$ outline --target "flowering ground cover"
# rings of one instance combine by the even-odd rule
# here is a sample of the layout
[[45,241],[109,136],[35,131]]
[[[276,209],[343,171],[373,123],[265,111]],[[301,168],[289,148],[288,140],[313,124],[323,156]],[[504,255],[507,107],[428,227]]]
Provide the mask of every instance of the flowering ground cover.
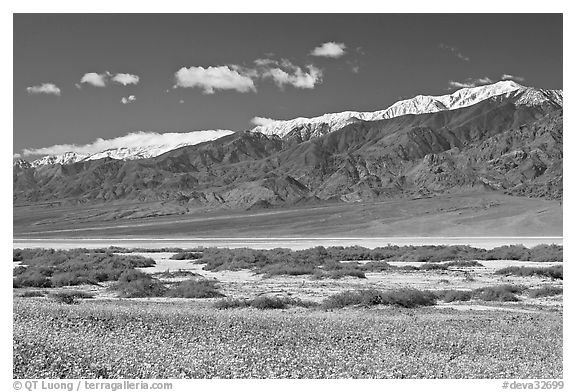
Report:
[[315,308],[290,307],[284,310],[261,310],[252,308],[216,309],[210,300],[194,300],[152,301],[85,299],[73,305],[61,304],[46,298],[14,297],[13,378],[330,378],[562,378],[562,311],[521,312],[462,310],[430,307],[411,309],[384,307],[327,311]]

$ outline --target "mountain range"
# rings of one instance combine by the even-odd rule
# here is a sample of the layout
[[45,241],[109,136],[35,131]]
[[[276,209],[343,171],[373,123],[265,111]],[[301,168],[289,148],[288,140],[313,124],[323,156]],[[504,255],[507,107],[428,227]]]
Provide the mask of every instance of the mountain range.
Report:
[[482,191],[507,193],[512,195],[562,199],[562,149],[563,91],[525,87],[511,81],[503,81],[491,85],[462,89],[444,96],[419,96],[398,102],[383,110],[372,112],[349,111],[293,120],[266,120],[251,130],[240,132],[223,131],[222,137],[197,144],[165,148],[130,146],[89,155],[70,153],[29,162],[22,160],[14,160],[13,195],[15,204],[55,201],[72,204],[99,203],[114,201],[158,201],[177,204],[187,209],[210,208],[258,209],[289,205],[307,205],[320,203],[369,201],[401,197],[424,197],[452,192]]

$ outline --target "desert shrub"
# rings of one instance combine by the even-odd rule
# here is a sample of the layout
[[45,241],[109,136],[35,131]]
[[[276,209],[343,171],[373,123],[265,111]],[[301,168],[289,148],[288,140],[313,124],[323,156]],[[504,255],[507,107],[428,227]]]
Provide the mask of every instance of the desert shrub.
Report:
[[563,262],[563,247],[555,244],[547,245],[542,244],[536,246],[530,250],[530,261],[539,262]]
[[224,295],[218,291],[217,285],[215,281],[191,279],[179,283],[172,287],[166,292],[166,296],[170,297],[185,298],[210,298],[223,297]]
[[28,290],[23,292],[18,296],[23,297],[45,297],[48,292],[44,290]]
[[395,267],[384,261],[371,261],[362,265],[360,268],[366,272],[382,272],[388,270],[394,269]]
[[554,266],[542,268],[534,267],[525,267],[511,266],[500,269],[495,272],[497,274],[505,275],[524,276],[522,277],[531,276],[537,276],[548,277],[554,279],[559,279],[563,280],[563,265],[554,265]]
[[407,308],[411,308],[421,306],[430,306],[436,304],[436,296],[433,292],[413,289],[400,289],[381,291],[371,289],[365,290],[346,291],[332,295],[325,300],[322,304],[324,308],[341,308],[346,306],[355,305],[373,306],[374,305],[394,305]]
[[138,270],[129,270],[123,272],[116,283],[110,287],[112,290],[117,291],[120,297],[128,298],[147,297],[162,297],[166,291],[166,287],[158,280]]
[[433,263],[426,263],[418,267],[419,270],[447,270],[447,266],[443,264]]
[[444,266],[449,267],[483,267],[484,265],[479,262],[475,260],[454,260],[456,261],[451,261],[443,264]]
[[215,302],[214,305],[215,308],[220,309],[238,308],[249,307],[250,305],[250,301],[241,299],[224,298]]
[[488,251],[485,257],[486,260],[530,260],[530,250],[522,245],[507,245],[494,248]]
[[284,309],[289,305],[282,298],[265,296],[257,297],[250,301],[250,306],[259,309]]
[[78,272],[63,272],[61,273],[55,273],[51,278],[51,280],[53,287],[70,286],[74,286],[84,284],[95,284],[99,281],[97,279],[84,275]]
[[473,291],[473,297],[486,301],[495,301],[510,302],[514,302],[519,300],[515,294],[518,294],[524,291],[524,287],[520,286],[508,285],[500,285],[496,286],[491,286],[479,288]]
[[398,267],[399,270],[410,271],[418,271],[419,269],[418,267],[411,265],[406,265]]
[[76,303],[78,299],[85,299],[92,298],[95,296],[91,293],[77,290],[71,290],[67,291],[61,291],[50,294],[50,297],[58,302],[66,304],[72,304]]
[[173,271],[168,270],[154,274],[155,277],[166,279],[172,278],[193,277],[202,277],[202,275],[196,273],[188,270],[177,269],[179,270]]
[[469,282],[475,281],[475,278],[473,277],[472,276],[469,272],[465,272],[464,277],[464,281]]
[[312,274],[316,271],[314,267],[309,265],[285,264],[278,263],[263,268],[258,271],[266,276],[286,275],[295,276]]
[[528,292],[528,296],[532,298],[537,298],[551,296],[559,295],[563,293],[563,287],[545,286],[543,287],[529,290]]
[[40,269],[37,270],[33,269],[25,269],[13,278],[13,288],[28,287],[47,288],[52,287],[52,283],[49,277]]
[[193,252],[180,252],[175,254],[169,259],[178,260],[194,260],[203,258],[201,253]]
[[341,269],[327,270],[315,269],[313,276],[318,279],[322,279],[326,278],[331,279],[340,279],[347,276],[359,278],[366,278],[364,271],[358,268],[345,268]]
[[466,301],[470,301],[472,297],[472,292],[464,290],[442,290],[436,292],[438,299],[445,302]]
[[251,300],[226,298],[219,300],[214,303],[214,307],[218,309],[240,308],[251,307],[262,309],[284,309],[289,306],[295,306],[309,308],[318,306],[318,303],[312,301],[289,297],[276,297],[260,296]]
[[[24,249],[15,255],[21,259],[22,266],[14,269],[15,283],[19,287],[55,287],[117,280],[123,272],[136,268],[149,267],[155,265],[154,259],[131,255],[117,255],[110,252],[100,253],[92,252],[88,253],[82,249],[65,250],[41,249]],[[45,280],[37,275],[46,276]]]

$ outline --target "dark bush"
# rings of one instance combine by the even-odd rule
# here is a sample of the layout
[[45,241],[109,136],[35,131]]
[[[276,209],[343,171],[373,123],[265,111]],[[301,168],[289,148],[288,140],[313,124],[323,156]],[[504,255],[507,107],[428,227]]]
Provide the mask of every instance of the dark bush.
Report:
[[179,283],[172,287],[166,292],[166,296],[170,297],[185,298],[210,298],[223,297],[224,295],[218,291],[217,285],[215,281],[191,279]]
[[541,244],[536,246],[530,250],[530,261],[539,262],[563,262],[563,247],[555,244],[549,245],[545,245]]
[[70,291],[61,291],[50,294],[50,297],[54,299],[58,302],[66,304],[72,304],[76,303],[78,299],[84,299],[93,298],[94,294],[82,291],[76,290],[72,290]]
[[285,309],[288,305],[285,301],[277,297],[261,296],[257,297],[250,301],[250,305],[255,308],[260,309]]
[[18,295],[21,297],[45,297],[48,293],[47,291],[43,290],[28,290]]
[[417,271],[420,269],[416,266],[410,265],[406,265],[398,267],[399,270],[410,271]]
[[173,255],[170,259],[177,260],[194,260],[201,259],[202,257],[202,253],[194,252],[181,252]]
[[296,276],[312,274],[316,271],[314,267],[310,265],[283,264],[278,263],[260,269],[260,272],[267,276],[274,276],[283,275]]
[[111,289],[118,292],[120,297],[128,298],[149,297],[160,297],[164,295],[166,291],[166,287],[161,282],[142,272],[137,270],[129,270],[123,272],[116,283],[110,287]]
[[456,261],[451,261],[443,264],[444,266],[449,267],[484,267],[484,265],[474,260],[454,260]]
[[179,270],[173,271],[167,270],[162,272],[156,273],[153,275],[156,277],[164,279],[189,277],[187,278],[194,277],[202,277],[202,275],[196,273],[188,270],[177,269]]
[[419,270],[447,270],[447,266],[443,264],[433,263],[426,263],[420,266],[419,265]]
[[524,291],[524,287],[520,286],[506,285],[501,285],[497,286],[493,286],[478,288],[473,291],[473,297],[486,301],[493,301],[514,302],[519,300],[515,294],[519,294]]
[[496,271],[496,274],[520,276],[524,277],[529,276],[537,276],[548,277],[554,279],[559,279],[563,280],[563,265],[554,265],[554,266],[542,268],[534,267],[524,267],[512,266],[503,268]]
[[68,286],[74,286],[84,284],[97,284],[98,280],[94,278],[87,276],[82,276],[80,272],[65,272],[61,273],[55,273],[51,278],[52,285],[55,287]]
[[226,298],[215,302],[214,305],[217,309],[239,308],[252,307],[260,309],[283,309],[289,306],[293,306],[309,308],[319,306],[315,301],[302,300],[298,298],[286,297],[276,297],[260,296],[262,297],[257,297],[251,300],[241,299],[234,299]]
[[561,287],[545,286],[543,287],[529,290],[528,292],[528,296],[532,298],[538,298],[542,297],[553,296],[563,294],[563,288]]
[[318,269],[314,271],[314,277],[318,279],[322,279],[326,278],[331,279],[340,279],[348,276],[352,277],[361,278],[366,278],[364,271],[360,269],[356,268],[343,268],[345,269],[326,270],[328,271]]
[[[110,252],[99,253],[80,249],[67,250],[39,249],[25,249],[16,254],[16,258],[21,258],[21,266],[14,269],[13,273],[15,277],[15,287],[54,287],[84,284],[92,284],[100,282],[117,280],[124,271],[134,270],[136,268],[149,267],[156,264],[153,259],[132,255],[116,255]],[[38,277],[40,275],[46,277],[46,279]]]
[[217,308],[218,309],[241,308],[250,306],[250,301],[248,300],[234,299],[229,298],[225,298],[215,302],[213,306]]
[[365,290],[347,291],[335,294],[327,298],[323,303],[323,307],[328,308],[341,308],[346,306],[355,305],[373,306],[374,305],[394,305],[407,308],[411,308],[421,306],[430,306],[436,304],[436,296],[433,292],[413,289],[400,289],[381,291],[371,289]]
[[360,268],[366,272],[381,272],[393,269],[396,269],[388,263],[384,261],[371,261],[362,265]]
[[438,299],[445,302],[466,301],[470,301],[472,297],[472,292],[463,290],[442,290],[436,292]]
[[47,288],[52,287],[52,283],[49,277],[45,275],[39,270],[27,269],[14,277],[13,282],[13,288],[28,287]]

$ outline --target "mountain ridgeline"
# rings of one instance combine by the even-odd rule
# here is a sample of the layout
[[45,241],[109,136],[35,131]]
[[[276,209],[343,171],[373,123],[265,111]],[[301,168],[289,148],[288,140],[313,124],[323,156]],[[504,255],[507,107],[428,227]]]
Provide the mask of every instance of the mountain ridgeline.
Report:
[[337,125],[328,122],[302,121],[283,126],[282,133],[260,132],[262,127],[227,135],[212,141],[181,147],[151,158],[124,160],[107,158],[79,161],[74,163],[31,166],[24,161],[14,164],[13,195],[15,205],[40,202],[99,203],[114,201],[162,201],[194,208],[221,208],[250,209],[332,202],[370,201],[402,197],[422,197],[453,192],[491,191],[523,196],[562,200],[563,118],[561,92],[535,97],[534,90],[527,90],[486,97],[467,106],[365,121],[353,116]]

